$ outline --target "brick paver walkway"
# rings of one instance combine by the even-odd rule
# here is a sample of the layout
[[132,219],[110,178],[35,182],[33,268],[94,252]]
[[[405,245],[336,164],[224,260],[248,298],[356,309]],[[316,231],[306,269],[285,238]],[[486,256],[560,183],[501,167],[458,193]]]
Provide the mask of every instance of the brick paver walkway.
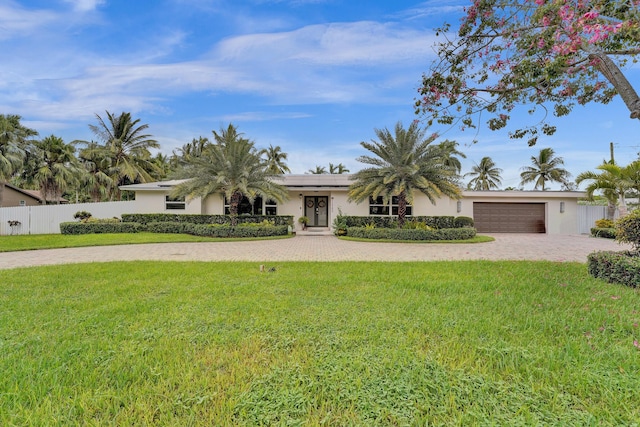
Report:
[[622,250],[629,247],[607,239],[600,239],[579,235],[495,234],[495,242],[472,244],[410,244],[343,241],[332,236],[298,236],[291,239],[235,242],[149,244],[58,249],[0,253],[0,269],[56,264],[136,260],[209,261],[248,261],[263,262],[286,261],[422,261],[445,260],[538,260],[586,262],[587,255],[596,250]]

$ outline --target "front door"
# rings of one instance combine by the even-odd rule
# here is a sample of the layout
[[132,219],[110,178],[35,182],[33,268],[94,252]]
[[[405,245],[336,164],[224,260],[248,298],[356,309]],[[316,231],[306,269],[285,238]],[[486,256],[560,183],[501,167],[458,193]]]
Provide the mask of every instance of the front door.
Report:
[[305,214],[309,219],[308,226],[313,227],[328,227],[328,196],[305,196]]

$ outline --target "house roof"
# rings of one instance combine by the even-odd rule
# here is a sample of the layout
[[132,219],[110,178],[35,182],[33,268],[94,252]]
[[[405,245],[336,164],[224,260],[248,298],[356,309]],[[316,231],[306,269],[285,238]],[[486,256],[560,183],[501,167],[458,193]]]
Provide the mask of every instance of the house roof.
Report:
[[[285,186],[291,191],[329,191],[342,190],[346,191],[353,182],[352,179],[353,174],[284,174],[273,179],[275,181]],[[527,191],[512,191],[495,190],[491,191],[462,191],[463,198],[484,199],[525,199],[538,198],[543,199],[566,198],[582,198],[586,196],[586,193],[582,191],[541,191],[537,190]],[[122,190],[137,191],[164,191],[188,180],[170,180],[166,181],[126,185],[118,187]]]
[[[41,203],[45,202],[39,190],[35,190],[23,189],[13,185],[9,183],[5,183],[5,186],[25,195]],[[61,197],[60,197],[55,200],[47,200],[50,202],[67,202],[67,200]]]

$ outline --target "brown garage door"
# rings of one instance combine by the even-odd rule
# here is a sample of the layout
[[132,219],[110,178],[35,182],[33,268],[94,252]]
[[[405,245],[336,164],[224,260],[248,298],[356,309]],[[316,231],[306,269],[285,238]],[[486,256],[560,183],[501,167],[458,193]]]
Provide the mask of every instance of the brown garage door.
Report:
[[478,232],[511,233],[546,233],[545,220],[545,203],[505,203],[473,202],[473,211],[475,226]]

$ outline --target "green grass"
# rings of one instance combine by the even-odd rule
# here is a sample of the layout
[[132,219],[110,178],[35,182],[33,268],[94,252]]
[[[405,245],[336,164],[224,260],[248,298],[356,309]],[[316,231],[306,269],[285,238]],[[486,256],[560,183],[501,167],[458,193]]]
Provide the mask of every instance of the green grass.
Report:
[[424,243],[434,244],[445,243],[450,244],[473,243],[483,243],[495,241],[494,237],[483,235],[477,235],[471,239],[463,240],[430,240],[426,241],[406,240],[380,239],[375,239],[357,238],[346,236],[340,236],[339,239],[346,240],[362,242],[390,243],[407,243],[426,244]]
[[630,425],[640,420],[640,351],[633,342],[640,339],[640,299],[636,290],[592,279],[580,263],[474,261],[417,263],[272,263],[276,271],[260,273],[257,263],[136,262],[53,266],[2,271],[0,296],[0,425],[241,425],[360,425],[364,426],[433,425]]
[[[234,238],[220,239],[182,234],[140,233],[115,233],[113,234],[60,235],[62,234],[29,235],[0,236],[0,252],[76,247],[98,246],[132,244],[190,242],[200,242],[257,240],[253,238]],[[288,238],[291,236],[277,236],[267,239],[275,239]],[[266,238],[260,238],[259,240],[264,240]]]

